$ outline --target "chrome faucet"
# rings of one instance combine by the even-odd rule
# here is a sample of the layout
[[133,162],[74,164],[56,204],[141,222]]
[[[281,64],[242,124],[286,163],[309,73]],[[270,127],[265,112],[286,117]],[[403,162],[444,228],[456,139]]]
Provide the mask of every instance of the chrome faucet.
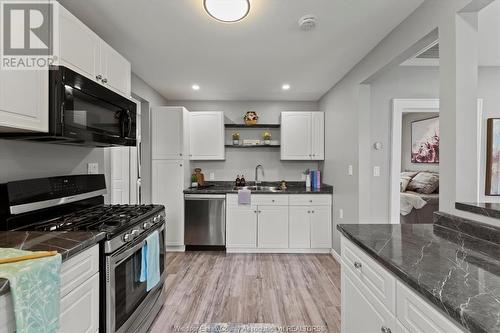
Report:
[[257,186],[261,183],[258,178],[258,171],[259,167],[262,171],[262,175],[264,176],[264,170],[263,166],[259,164],[259,165],[256,166],[255,171],[255,186]]

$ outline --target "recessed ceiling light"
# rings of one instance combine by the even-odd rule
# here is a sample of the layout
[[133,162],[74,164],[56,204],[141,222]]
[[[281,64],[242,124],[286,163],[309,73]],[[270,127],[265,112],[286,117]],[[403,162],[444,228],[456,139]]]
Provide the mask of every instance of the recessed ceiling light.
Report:
[[250,10],[250,5],[249,0],[204,0],[204,6],[207,13],[211,16],[217,20],[228,23],[232,22],[236,22],[241,20],[247,16]]
[[290,90],[291,87],[290,84],[283,84],[282,86],[282,90],[286,90],[284,91],[289,90]]
[[193,84],[192,87],[192,89],[196,91],[200,90],[200,86],[197,84]]

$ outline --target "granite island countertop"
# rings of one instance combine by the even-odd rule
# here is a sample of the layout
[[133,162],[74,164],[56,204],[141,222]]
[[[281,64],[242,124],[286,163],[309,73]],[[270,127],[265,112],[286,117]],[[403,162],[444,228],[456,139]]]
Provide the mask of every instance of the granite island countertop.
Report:
[[[0,231],[0,247],[5,248],[13,248],[30,251],[58,251],[62,256],[63,262],[74,256],[84,250],[93,246],[105,238],[105,233],[101,232],[44,232],[22,231]],[[0,278],[0,296],[9,292],[10,289],[8,280]]]
[[401,225],[389,224],[364,225],[356,224],[344,224],[337,227],[342,234],[357,245],[380,264],[390,271],[418,293],[434,304],[458,323],[473,333],[500,332],[500,229],[443,213],[435,213],[435,224],[405,224]]
[[[322,183],[319,190],[306,190],[304,182],[287,182],[288,186],[286,191],[273,192],[265,191],[252,191],[252,194],[333,194],[333,186]],[[184,194],[218,194],[239,193],[235,188],[234,182],[230,181],[215,181],[213,182],[207,182],[208,187],[198,188],[189,188],[184,190]],[[266,186],[279,186],[279,182],[263,182],[258,185]],[[254,182],[250,182],[246,185],[254,185]]]

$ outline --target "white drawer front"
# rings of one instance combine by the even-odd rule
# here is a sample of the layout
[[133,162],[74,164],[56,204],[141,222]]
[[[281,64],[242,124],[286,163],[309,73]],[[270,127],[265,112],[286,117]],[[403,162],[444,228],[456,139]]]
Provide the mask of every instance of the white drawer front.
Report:
[[269,206],[269,205],[284,206],[288,206],[288,195],[282,195],[252,194],[251,197],[251,205],[240,205],[238,201],[238,194],[228,194],[226,197],[227,206],[243,206],[241,207],[250,206],[264,205]]
[[384,268],[377,263],[356,246],[344,237],[342,237],[341,244],[341,252],[343,263],[343,269],[348,269],[356,275],[376,296],[381,303],[385,305],[388,310],[393,313],[395,312],[395,299],[396,279]]
[[303,195],[290,195],[290,205],[306,205],[310,206],[315,205],[332,205],[332,196],[330,195],[310,194],[307,194]]
[[280,194],[278,195],[258,194],[260,195],[252,195],[252,204],[257,205],[264,206],[262,205],[283,206],[288,206],[289,198],[289,196]]
[[63,297],[74,289],[82,284],[92,276],[99,271],[99,250],[98,245],[96,245],[89,249],[88,249],[74,257],[63,263],[61,269],[61,297]]
[[442,333],[461,333],[465,331],[455,325],[451,320],[447,318],[442,314],[437,309],[417,295],[402,283],[398,281],[396,290],[397,298],[396,316],[401,324],[405,327],[406,330],[411,333],[425,333],[429,332]]

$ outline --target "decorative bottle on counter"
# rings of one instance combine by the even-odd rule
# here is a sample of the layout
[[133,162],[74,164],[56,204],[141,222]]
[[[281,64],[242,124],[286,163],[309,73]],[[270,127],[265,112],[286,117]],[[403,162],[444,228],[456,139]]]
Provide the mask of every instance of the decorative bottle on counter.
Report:
[[305,180],[306,189],[310,190],[311,188],[311,176],[309,172],[306,176],[306,182]]
[[235,181],[235,185],[236,187],[240,187],[241,185],[241,181],[239,177],[239,175],[237,175],[237,177]]
[[244,175],[242,175],[240,182],[240,186],[244,187],[245,185],[246,187],[246,181],[244,177]]

